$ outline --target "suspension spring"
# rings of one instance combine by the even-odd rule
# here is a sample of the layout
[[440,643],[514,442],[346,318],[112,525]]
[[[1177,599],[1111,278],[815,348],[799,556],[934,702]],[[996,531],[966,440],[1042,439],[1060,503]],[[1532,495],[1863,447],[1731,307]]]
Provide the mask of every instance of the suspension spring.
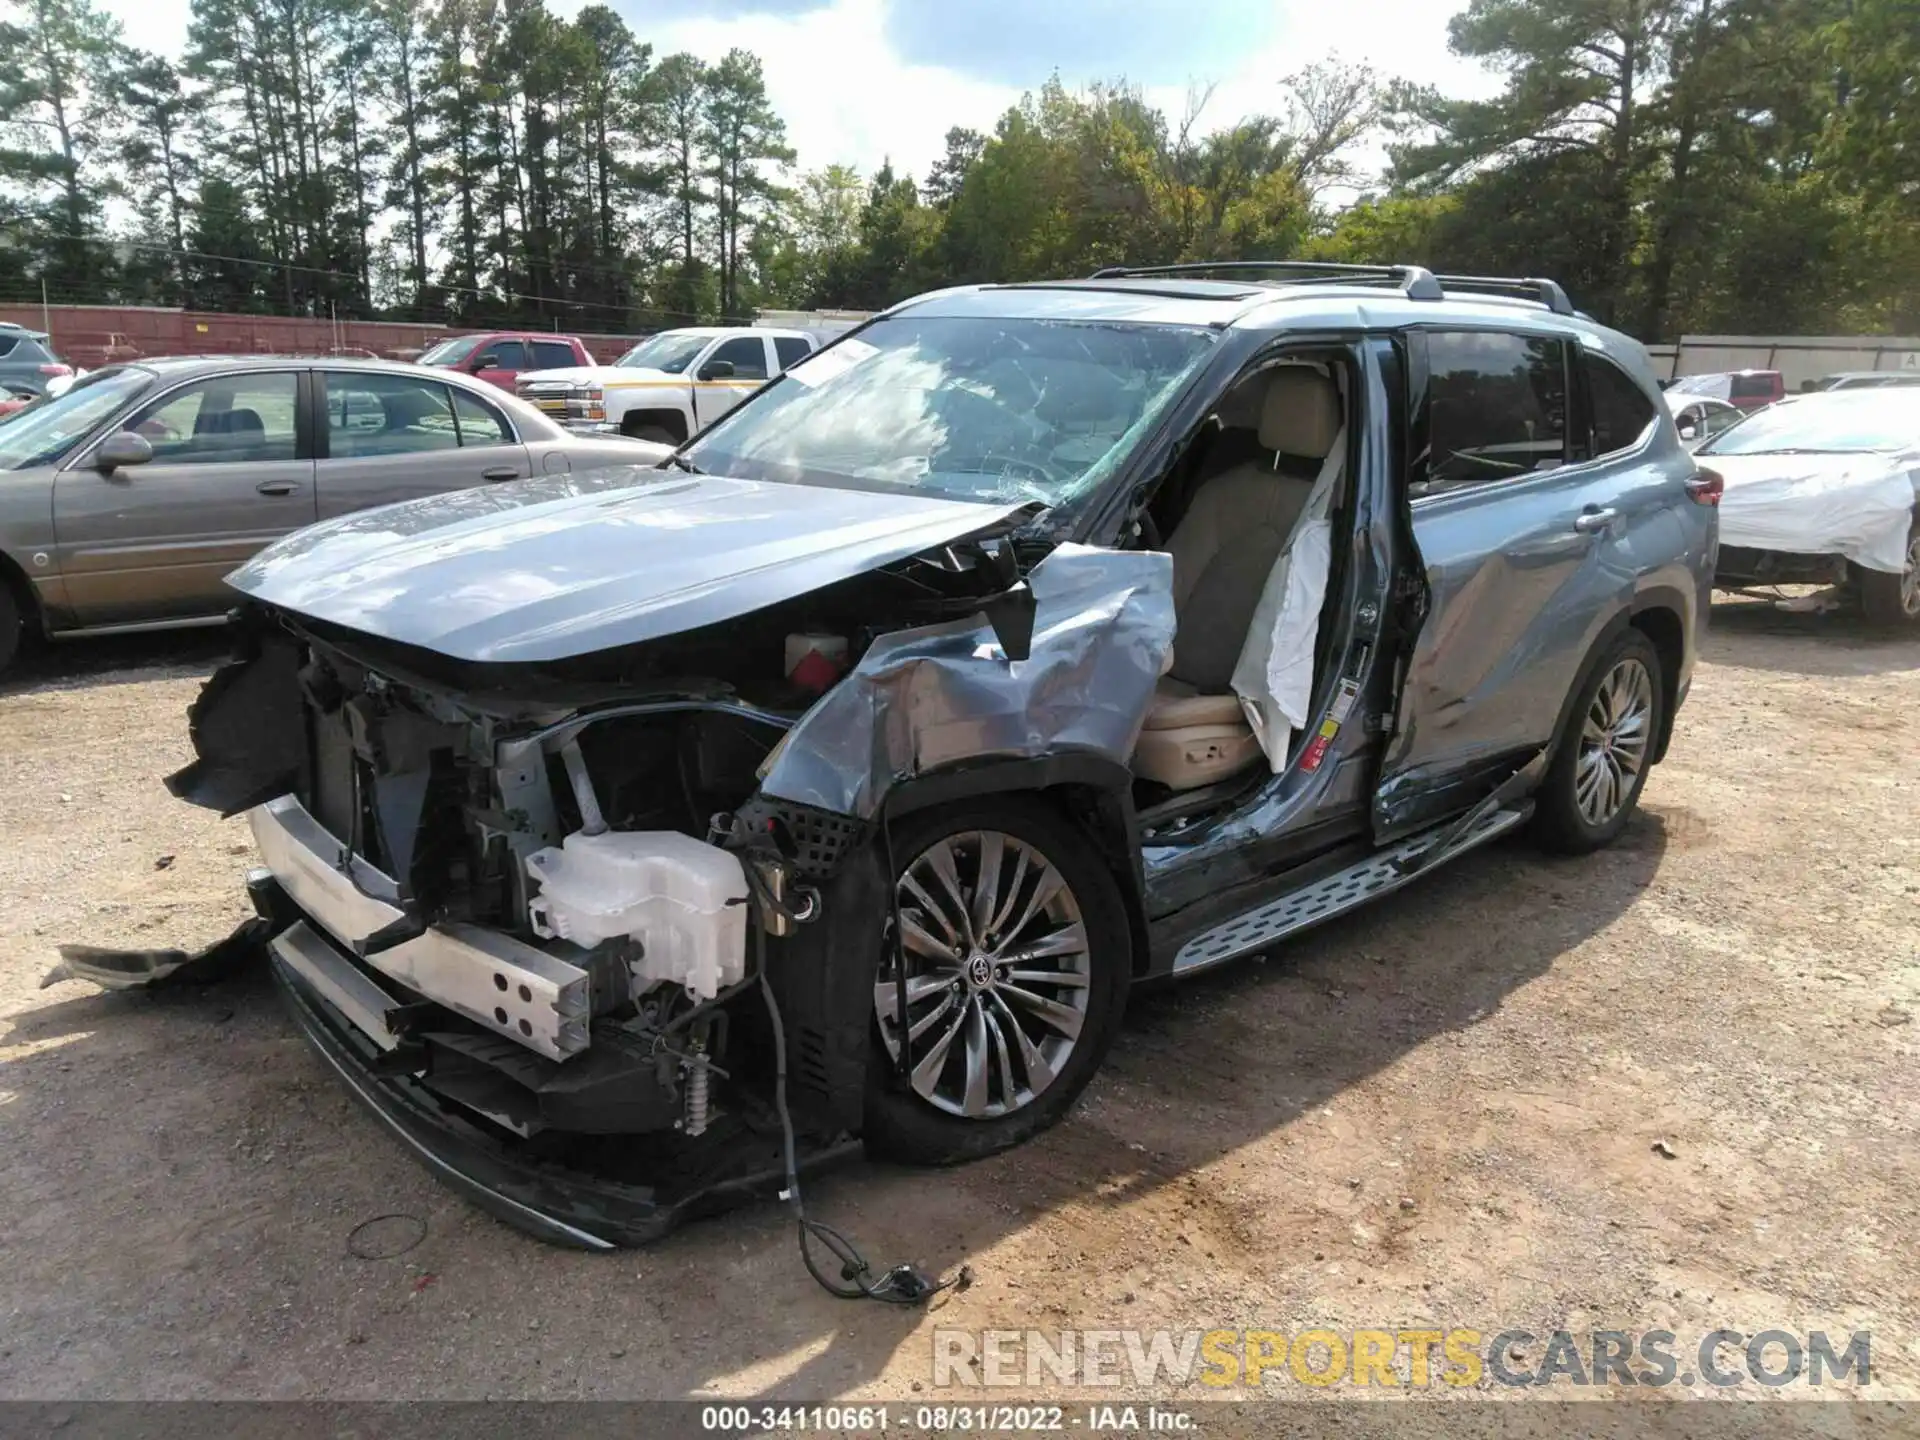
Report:
[[706,1044],[705,1037],[693,1040],[690,1049],[690,1067],[687,1079],[684,1132],[690,1137],[699,1137],[708,1126],[710,1070],[705,1055]]

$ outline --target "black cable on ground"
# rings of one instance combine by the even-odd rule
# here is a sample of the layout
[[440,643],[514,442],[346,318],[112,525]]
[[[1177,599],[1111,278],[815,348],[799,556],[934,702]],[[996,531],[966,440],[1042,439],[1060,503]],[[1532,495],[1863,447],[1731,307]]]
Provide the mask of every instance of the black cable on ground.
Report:
[[[786,1041],[782,1017],[765,966],[765,930],[756,926],[755,939],[760,985],[773,1029],[776,1064],[774,1103],[782,1127],[786,1188],[782,1198],[790,1203],[796,1217],[802,1259],[809,1272],[826,1291],[842,1299],[871,1299],[903,1305],[919,1304],[945,1289],[964,1289],[971,1281],[971,1270],[964,1265],[953,1276],[937,1281],[910,1264],[897,1265],[873,1279],[871,1266],[851,1240],[833,1227],[806,1217],[799,1181],[795,1134],[788,1106]],[[811,1247],[816,1240],[840,1262],[838,1279],[822,1271]]]

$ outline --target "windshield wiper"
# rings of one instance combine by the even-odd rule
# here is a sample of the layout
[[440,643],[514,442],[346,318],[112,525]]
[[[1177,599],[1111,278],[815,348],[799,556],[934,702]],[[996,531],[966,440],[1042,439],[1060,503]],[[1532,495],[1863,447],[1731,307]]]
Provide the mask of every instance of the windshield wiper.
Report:
[[695,475],[703,475],[707,473],[696,466],[676,451],[667,457],[662,463],[675,466],[687,473]]

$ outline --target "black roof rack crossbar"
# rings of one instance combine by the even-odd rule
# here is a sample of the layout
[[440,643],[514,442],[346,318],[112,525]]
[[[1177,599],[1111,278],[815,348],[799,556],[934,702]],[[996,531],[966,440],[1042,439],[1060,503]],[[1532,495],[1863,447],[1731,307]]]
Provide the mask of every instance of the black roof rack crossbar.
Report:
[[1576,313],[1563,287],[1553,280],[1537,278],[1512,278],[1460,275],[1441,275],[1436,277],[1441,285],[1448,289],[1517,296],[1539,302],[1556,314],[1572,316]]
[[1117,266],[1104,268],[1091,276],[1095,279],[1146,278],[1188,276],[1199,278],[1210,272],[1238,272],[1314,279],[1385,283],[1402,290],[1408,298],[1422,300],[1444,298],[1439,285],[1427,269],[1414,265],[1361,265],[1305,261],[1215,261],[1136,267]]
[[1448,289],[1525,298],[1541,304],[1558,315],[1577,314],[1562,286],[1549,279],[1454,275],[1437,275],[1418,265],[1363,265],[1305,261],[1213,261],[1137,267],[1113,266],[1096,272],[1092,279],[1108,279],[1192,276],[1199,278],[1211,273],[1234,272],[1290,278],[1299,283],[1379,283],[1399,287],[1410,300],[1445,300]]

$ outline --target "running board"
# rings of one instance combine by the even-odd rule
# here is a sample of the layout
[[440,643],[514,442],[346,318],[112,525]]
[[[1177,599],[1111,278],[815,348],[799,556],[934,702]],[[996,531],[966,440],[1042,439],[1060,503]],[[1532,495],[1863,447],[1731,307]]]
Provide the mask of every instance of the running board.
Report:
[[1369,856],[1363,861],[1225,922],[1187,941],[1175,956],[1172,973],[1189,974],[1264,949],[1283,938],[1306,929],[1403,886],[1419,876],[1521,824],[1533,813],[1531,802],[1491,812],[1451,841],[1442,852],[1426,857],[1425,849],[1446,839],[1445,827],[1424,832]]

